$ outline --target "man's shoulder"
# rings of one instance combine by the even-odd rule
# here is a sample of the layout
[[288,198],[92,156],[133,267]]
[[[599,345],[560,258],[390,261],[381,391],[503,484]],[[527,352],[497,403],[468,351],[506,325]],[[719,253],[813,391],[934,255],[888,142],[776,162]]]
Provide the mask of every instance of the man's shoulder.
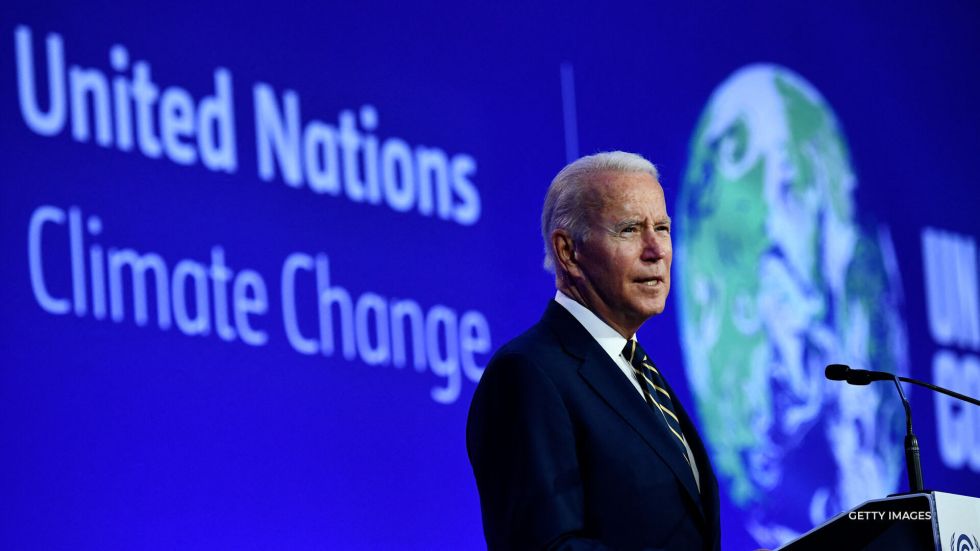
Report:
[[553,327],[550,327],[543,319],[530,327],[523,332],[501,346],[500,346],[495,355],[502,355],[532,353],[546,349],[552,349],[560,345],[560,340]]
[[578,338],[572,326],[572,334],[568,336],[565,315],[574,323],[578,322],[557,303],[551,303],[541,320],[497,349],[488,363],[475,390],[470,410],[469,424],[485,422],[489,419],[512,416],[519,412],[547,408],[562,401],[569,395],[575,393],[579,360],[574,353],[569,352],[568,339]]
[[576,355],[569,350],[569,344],[590,336],[564,308],[553,301],[540,320],[525,331],[504,344],[496,351],[488,365],[487,370],[497,370],[517,367],[532,368],[546,373],[558,370],[562,372],[567,371],[567,364]]
[[542,348],[560,346],[562,333],[567,331],[569,322],[577,324],[569,312],[556,301],[552,300],[547,303],[545,309],[538,321],[500,347],[497,352],[515,353],[527,350],[533,350]]

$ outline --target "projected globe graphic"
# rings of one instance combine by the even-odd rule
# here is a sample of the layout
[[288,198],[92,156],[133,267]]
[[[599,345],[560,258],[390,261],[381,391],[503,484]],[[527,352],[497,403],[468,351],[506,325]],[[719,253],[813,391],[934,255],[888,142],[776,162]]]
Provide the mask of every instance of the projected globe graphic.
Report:
[[774,65],[751,65],[736,72],[716,89],[704,110],[692,139],[689,163],[675,211],[676,267],[685,367],[700,420],[719,478],[731,501],[744,515],[740,522],[760,545],[776,546],[860,502],[895,492],[904,474],[903,459],[904,413],[893,386],[853,387],[823,379],[827,363],[845,363],[855,367],[906,374],[908,359],[899,273],[888,231],[857,212],[853,194],[858,184],[843,134],[832,110],[814,87],[790,70]]

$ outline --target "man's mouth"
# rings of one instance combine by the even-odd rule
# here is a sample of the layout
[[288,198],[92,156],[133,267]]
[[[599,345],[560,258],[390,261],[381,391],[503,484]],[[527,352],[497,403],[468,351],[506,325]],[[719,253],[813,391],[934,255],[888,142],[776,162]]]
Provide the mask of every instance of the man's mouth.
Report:
[[644,278],[636,280],[636,282],[644,285],[652,287],[659,284],[663,283],[663,277],[656,277]]

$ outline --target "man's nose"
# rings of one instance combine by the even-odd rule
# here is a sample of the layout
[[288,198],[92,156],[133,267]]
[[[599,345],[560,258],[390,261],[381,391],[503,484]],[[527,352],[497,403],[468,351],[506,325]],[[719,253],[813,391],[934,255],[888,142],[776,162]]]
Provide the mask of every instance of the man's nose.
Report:
[[666,256],[667,252],[670,248],[670,241],[669,235],[662,234],[655,229],[648,229],[644,234],[644,246],[642,260],[657,261]]

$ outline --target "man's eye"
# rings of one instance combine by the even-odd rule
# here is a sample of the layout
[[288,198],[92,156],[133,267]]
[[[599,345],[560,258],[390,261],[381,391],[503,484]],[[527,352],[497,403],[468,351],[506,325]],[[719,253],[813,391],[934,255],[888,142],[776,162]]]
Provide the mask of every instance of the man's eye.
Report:
[[627,227],[622,228],[621,233],[627,234],[625,233],[634,233],[638,231],[637,227],[635,226],[627,226]]
[[657,231],[662,232],[670,233],[670,226],[665,225],[661,225],[656,227]]

